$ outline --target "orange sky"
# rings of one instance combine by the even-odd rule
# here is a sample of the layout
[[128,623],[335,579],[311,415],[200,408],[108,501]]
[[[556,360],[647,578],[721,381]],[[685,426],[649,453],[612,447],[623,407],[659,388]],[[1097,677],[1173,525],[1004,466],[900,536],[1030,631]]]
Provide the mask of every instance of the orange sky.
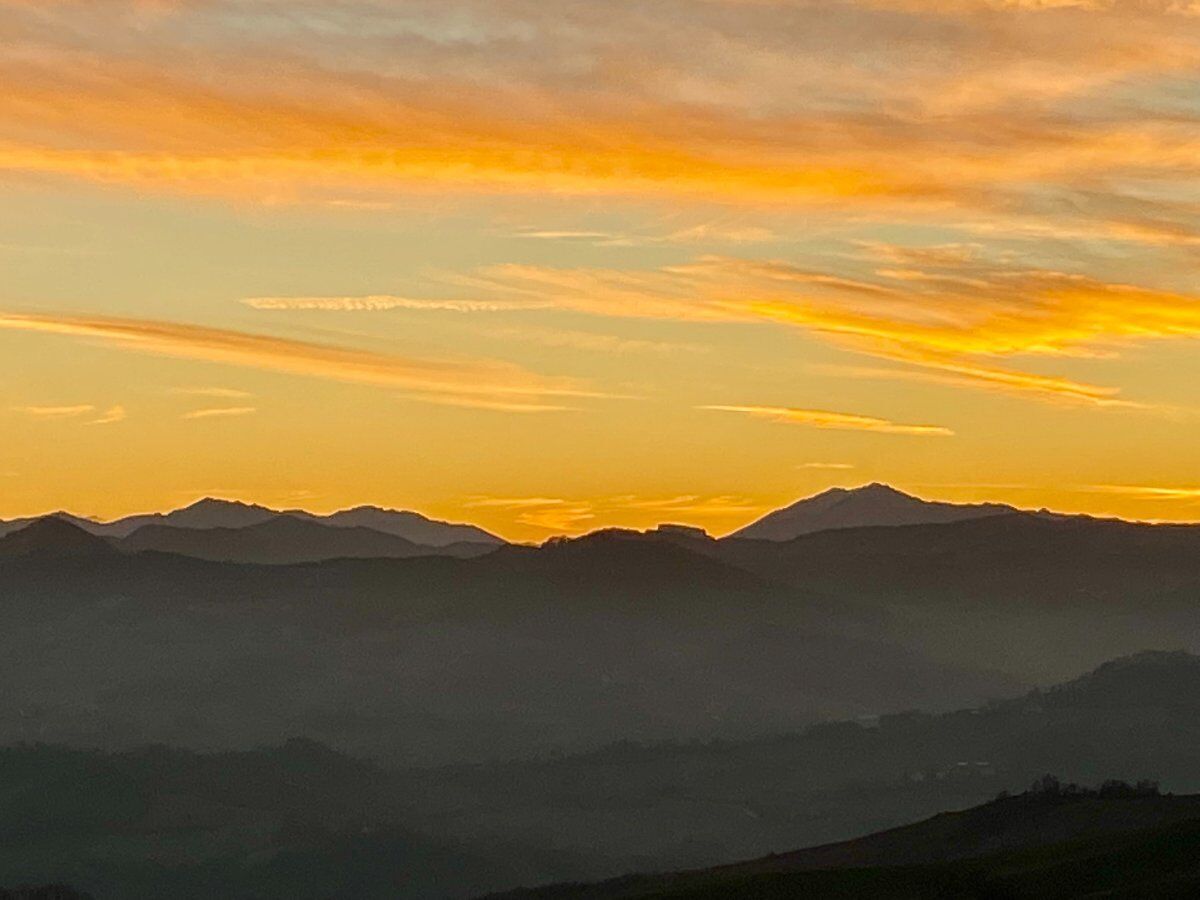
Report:
[[368,501],[478,522],[513,538],[674,519],[727,532],[768,509],[830,485],[883,480],[926,496],[1169,520],[1200,519],[1197,275],[1200,243],[1200,7],[1175,0],[958,0],[943,5],[892,0],[598,0],[562,5],[513,0],[286,0],[121,0],[0,3],[0,509],[3,518],[65,508],[105,517],[181,505],[204,494],[327,510]]

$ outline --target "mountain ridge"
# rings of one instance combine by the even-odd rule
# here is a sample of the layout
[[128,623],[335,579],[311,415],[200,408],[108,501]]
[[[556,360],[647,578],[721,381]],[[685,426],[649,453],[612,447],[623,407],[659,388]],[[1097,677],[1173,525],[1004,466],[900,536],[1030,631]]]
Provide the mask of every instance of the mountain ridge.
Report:
[[[413,511],[388,509],[372,506],[361,506],[324,515],[298,509],[276,510],[261,505],[209,497],[205,497],[179,509],[163,513],[138,514],[105,522],[78,516],[63,511],[47,514],[68,521],[96,536],[123,539],[143,528],[151,526],[196,529],[233,529],[257,526],[279,517],[289,517],[314,522],[333,528],[365,527],[428,547],[448,547],[456,544],[473,543],[501,546],[506,541],[474,525],[440,521]],[[0,522],[0,536],[11,533],[48,516],[35,516]]]
[[1015,507],[996,503],[962,504],[925,500],[882,483],[874,483],[851,489],[835,487],[772,512],[730,535],[734,538],[780,541],[791,540],[806,534],[838,529],[871,526],[899,526],[921,524],[945,523],[1019,512]]

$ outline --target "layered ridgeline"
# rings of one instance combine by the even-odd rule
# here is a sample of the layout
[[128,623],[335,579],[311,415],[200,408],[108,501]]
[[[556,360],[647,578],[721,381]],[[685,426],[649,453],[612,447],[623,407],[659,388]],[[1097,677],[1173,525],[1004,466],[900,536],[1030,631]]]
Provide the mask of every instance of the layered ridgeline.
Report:
[[[1064,784],[1159,781],[1164,792],[1200,791],[1193,751],[1200,733],[1200,659],[1184,654],[1143,654],[1111,663],[1067,684],[1000,703],[938,715],[912,713],[864,722],[827,723],[796,734],[755,741],[616,746],[584,755],[483,765],[404,769],[362,762],[303,739],[245,752],[199,753],[160,747],[109,753],[33,744],[0,751],[0,819],[8,823],[0,866],[0,884],[68,882],[99,897],[143,898],[232,896],[271,899],[465,897],[527,885],[600,880],[629,873],[691,869],[757,858],[744,866],[667,879],[666,887],[703,896],[775,896],[761,879],[785,878],[780,896],[893,896],[869,891],[892,882],[912,888],[899,896],[1056,896],[1041,875],[1059,862],[1072,881],[1122,869],[1094,865],[1100,853],[1133,852],[1185,872],[1195,861],[1197,798],[1164,796],[1111,784],[1095,796],[1055,786],[1039,776],[1056,771]],[[632,879],[587,889],[553,889],[546,896],[655,896],[665,886],[661,878]],[[1030,874],[1029,889],[1007,894],[989,879],[1001,872]],[[1039,779],[1038,794],[987,803],[1003,791],[1017,793]],[[890,879],[878,867],[940,866]],[[1166,829],[1165,841],[1133,830]],[[981,871],[984,881],[948,880]],[[923,821],[946,810],[970,810]],[[1055,845],[1040,856],[1031,847]],[[842,893],[820,893],[830,883]]]
[[150,741],[197,747],[243,747],[301,734],[352,752],[433,762],[580,749],[617,740],[741,736],[798,727],[820,718],[920,707],[943,708],[1019,690],[1022,680],[971,666],[947,665],[859,629],[856,611],[657,537],[606,534],[534,548],[504,547],[478,558],[344,559],[301,565],[235,565],[158,552],[129,553],[60,519],[47,519],[0,539],[0,673],[8,687],[0,703],[0,740],[67,740],[118,748]]
[[[477,555],[505,544],[503,540],[474,525],[443,522],[412,512],[364,506],[320,516],[300,509],[279,511],[252,504],[207,498],[181,509],[166,513],[132,516],[105,523],[61,512],[43,518],[62,519],[91,534],[110,539],[115,546],[128,552],[158,550],[209,559],[251,562],[300,562],[345,557],[368,558],[400,558],[437,552],[452,555]],[[0,523],[0,536],[21,530],[39,519],[21,519]]]
[[712,538],[694,529],[664,527],[645,534],[615,530],[534,547],[479,544],[413,550],[413,541],[345,520],[340,526],[243,507],[209,504],[183,518],[185,526],[144,525],[124,538],[93,534],[62,518],[44,518],[0,538],[0,668],[9,692],[0,701],[0,739],[71,740],[115,748],[156,741],[196,747],[243,747],[299,734],[380,758],[443,761],[583,750],[617,740],[740,738],[794,729],[822,719],[953,708],[1062,679],[1114,657],[1148,648],[1200,650],[1200,528],[1011,513],[947,523],[825,529],[787,541]]

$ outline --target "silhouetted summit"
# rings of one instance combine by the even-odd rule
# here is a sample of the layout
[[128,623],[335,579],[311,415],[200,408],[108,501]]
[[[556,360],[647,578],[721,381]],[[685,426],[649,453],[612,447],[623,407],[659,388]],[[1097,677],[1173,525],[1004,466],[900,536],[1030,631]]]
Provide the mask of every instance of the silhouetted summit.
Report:
[[115,556],[117,552],[103,539],[95,536],[57,515],[35,520],[27,526],[0,538],[0,558],[40,557],[47,558],[89,558]]
[[433,519],[412,511],[394,510],[371,506],[360,506],[322,516],[299,510],[286,510],[285,515],[317,521],[330,526],[341,528],[365,528],[403,538],[414,543],[430,547],[446,547],[460,543],[476,543],[498,546],[505,543],[502,539],[474,525],[450,523]]
[[805,534],[828,530],[872,526],[891,526],[945,523],[1015,512],[1015,508],[999,504],[955,504],[921,499],[880,483],[874,483],[853,489],[834,488],[771,513],[737,532],[731,537],[777,541],[787,541]]

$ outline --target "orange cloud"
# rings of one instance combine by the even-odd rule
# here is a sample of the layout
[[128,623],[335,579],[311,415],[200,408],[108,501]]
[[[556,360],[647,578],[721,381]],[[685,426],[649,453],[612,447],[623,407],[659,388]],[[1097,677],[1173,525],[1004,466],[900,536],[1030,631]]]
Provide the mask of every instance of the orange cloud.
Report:
[[763,406],[706,405],[699,409],[740,413],[755,417],[788,424],[795,424],[824,429],[854,430],[896,435],[923,436],[951,436],[955,433],[948,428],[932,425],[913,425],[899,424],[886,419],[832,411]]
[[370,295],[358,297],[266,297],[248,298],[242,302],[255,309],[269,311],[318,311],[371,312],[397,310],[471,312],[495,312],[544,308],[545,305],[480,300],[422,299],[385,295]]
[[94,405],[83,405],[61,406],[19,406],[11,407],[12,411],[21,413],[39,419],[56,419],[75,418],[95,411]]
[[256,407],[221,407],[200,409],[188,412],[179,417],[185,420],[196,420],[216,418],[222,418],[241,417],[254,414],[258,411]]
[[439,398],[445,400],[490,398],[493,402],[527,403],[551,396],[597,396],[568,380],[541,377],[510,364],[484,360],[448,361],[406,358],[353,349],[179,323],[92,316],[0,313],[0,328],[95,340],[118,349],[411,391],[425,398]]
[[118,423],[124,421],[128,416],[127,410],[122,405],[116,405],[107,409],[97,418],[91,421],[89,424],[100,425],[105,425]]
[[[1154,103],[1115,102],[1104,116],[1072,113],[1070,107],[1134,80],[1186,76],[1200,63],[1200,42],[1179,27],[1178,4],[1090,4],[1098,11],[1060,21],[998,16],[1006,8],[1050,5],[1050,0],[966,0],[950,5],[899,2],[822,4],[820,28],[807,17],[709,15],[719,4],[662,3],[635,16],[615,5],[566,11],[469,2],[453,6],[480,34],[468,55],[457,41],[412,41],[409,63],[370,28],[329,29],[320,19],[289,19],[284,3],[174,4],[174,10],[226,38],[176,53],[169,32],[131,41],[121,26],[138,5],[59,4],[60,28],[33,27],[21,13],[46,4],[10,4],[15,50],[0,60],[0,170],[70,177],[149,190],[270,202],[306,201],[379,207],[392,194],[459,191],[716,198],[726,202],[851,204],[896,211],[916,207],[937,212],[949,204],[994,210],[1034,186],[1084,186],[1125,175],[1169,182],[1188,182],[1198,171],[1195,121],[1155,114]],[[435,3],[400,15],[386,5],[361,1],[338,4],[346,22],[389,22],[404,37],[454,26]],[[285,54],[229,13],[244,8],[264,30],[285,27],[291,40]],[[997,9],[997,17],[963,16],[952,30],[942,21],[946,12]],[[725,234],[728,240],[760,240],[765,232],[751,225]],[[513,53],[513,28],[529,35],[521,53]],[[703,236],[683,228],[674,239]]]
[[518,298],[591,314],[704,322],[772,322],[801,329],[851,351],[895,362],[912,369],[871,369],[870,377],[886,375],[1008,392],[1045,400],[1101,406],[1141,406],[1119,396],[1119,388],[1005,367],[995,360],[1014,357],[1115,358],[1122,346],[1149,340],[1200,338],[1200,297],[1050,271],[1023,269],[977,257],[974,249],[962,246],[915,248],[867,245],[863,252],[888,262],[868,279],[803,269],[781,261],[703,257],[691,263],[652,270],[568,269],[509,265],[492,267],[456,281],[501,298]]

